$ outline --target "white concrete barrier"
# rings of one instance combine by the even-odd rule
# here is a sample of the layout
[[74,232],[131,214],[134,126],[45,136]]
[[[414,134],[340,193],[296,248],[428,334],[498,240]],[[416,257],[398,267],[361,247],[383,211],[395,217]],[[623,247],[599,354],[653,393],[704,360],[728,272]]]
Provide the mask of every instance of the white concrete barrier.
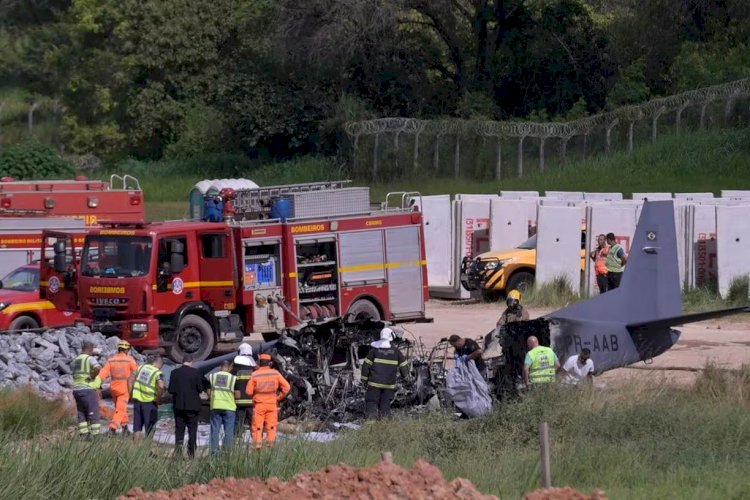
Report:
[[555,207],[539,206],[538,219],[536,266],[536,285],[540,286],[562,277],[567,279],[574,292],[578,292],[580,288],[581,272],[581,222],[583,209],[579,207]]
[[[423,214],[424,222],[424,233],[427,264],[428,282],[429,288],[450,288],[454,286],[454,262],[453,253],[455,233],[453,229],[452,203],[449,195],[421,196],[422,205],[420,208]],[[419,197],[415,201],[419,203]]]
[[672,193],[655,192],[653,193],[640,192],[636,193],[632,193],[632,200],[644,200],[646,199],[650,201],[664,200],[668,200],[673,199]]
[[716,225],[718,237],[717,242],[718,266],[718,285],[721,296],[726,297],[730,289],[731,284],[734,279],[750,275],[750,260],[748,256],[750,252],[750,206],[717,206],[716,211]]
[[714,198],[713,193],[709,192],[703,193],[674,193],[674,199],[682,199],[690,201],[700,200],[703,199]]
[[556,199],[574,201],[584,200],[584,192],[564,191],[545,191],[545,197],[551,199]]
[[500,199],[490,201],[490,249],[499,250],[514,248],[536,233],[537,201],[526,199]]
[[750,200],[750,191],[746,190],[721,190],[721,198],[724,198],[738,200]]
[[539,198],[539,191],[506,191],[502,190],[504,191],[500,191],[500,195],[502,198],[513,199],[520,199]]
[[594,201],[614,201],[623,200],[623,193],[607,193],[599,192],[595,193],[583,192],[583,200]]

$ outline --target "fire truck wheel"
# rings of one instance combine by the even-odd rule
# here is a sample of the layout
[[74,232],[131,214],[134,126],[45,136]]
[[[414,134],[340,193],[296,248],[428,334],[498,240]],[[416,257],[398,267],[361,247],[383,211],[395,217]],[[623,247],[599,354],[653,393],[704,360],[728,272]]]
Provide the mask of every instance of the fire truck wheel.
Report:
[[361,321],[369,318],[375,321],[379,321],[381,317],[379,310],[373,303],[365,299],[361,299],[354,302],[350,307],[348,313],[351,319]]
[[10,330],[27,330],[36,329],[40,326],[37,321],[33,318],[29,316],[20,316],[13,320],[10,326]]
[[214,333],[209,323],[202,318],[196,315],[189,314],[184,317],[180,323],[177,340],[170,350],[170,357],[176,362],[181,363],[185,354],[191,354],[195,361],[205,360],[212,352],[214,345]]

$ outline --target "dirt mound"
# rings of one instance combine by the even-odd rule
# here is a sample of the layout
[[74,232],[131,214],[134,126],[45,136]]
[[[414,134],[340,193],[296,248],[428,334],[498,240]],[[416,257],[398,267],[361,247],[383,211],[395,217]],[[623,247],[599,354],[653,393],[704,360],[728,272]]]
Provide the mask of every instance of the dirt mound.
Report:
[[588,495],[569,487],[560,488],[539,489],[525,495],[524,496],[524,500],[607,500],[607,498],[604,491],[597,489],[590,495]]
[[134,488],[120,499],[152,499],[156,500],[177,499],[255,499],[259,500],[283,498],[298,499],[338,499],[342,498],[383,499],[395,498],[428,499],[497,500],[498,497],[481,494],[469,480],[457,479],[447,482],[438,468],[420,460],[409,470],[393,464],[384,463],[368,468],[354,468],[344,465],[330,466],[321,471],[310,473],[301,473],[285,482],[272,478],[264,482],[252,479],[215,479],[206,484],[194,484],[170,491],[145,492],[139,488]]

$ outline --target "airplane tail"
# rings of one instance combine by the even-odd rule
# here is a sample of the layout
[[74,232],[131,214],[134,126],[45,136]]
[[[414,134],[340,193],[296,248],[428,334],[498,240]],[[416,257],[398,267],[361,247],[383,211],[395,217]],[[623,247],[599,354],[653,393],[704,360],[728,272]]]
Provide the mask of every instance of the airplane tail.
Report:
[[641,212],[620,286],[616,289],[575,304],[555,313],[555,317],[565,317],[573,319],[587,319],[601,321],[623,322],[627,324],[643,323],[660,319],[679,317],[682,313],[682,299],[678,264],[676,231],[673,200],[645,201]]

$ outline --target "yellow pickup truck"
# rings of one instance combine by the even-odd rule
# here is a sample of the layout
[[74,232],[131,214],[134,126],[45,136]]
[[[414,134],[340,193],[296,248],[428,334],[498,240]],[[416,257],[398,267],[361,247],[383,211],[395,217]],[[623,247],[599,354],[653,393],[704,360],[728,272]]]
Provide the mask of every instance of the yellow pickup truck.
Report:
[[[523,293],[533,286],[535,278],[537,237],[536,234],[513,249],[498,251],[491,251],[483,253],[474,258],[467,257],[463,259],[461,271],[461,284],[467,291],[481,290],[484,298],[488,300],[496,300],[511,290],[516,289]],[[586,234],[584,229],[581,234],[581,271],[585,270],[586,246]]]

